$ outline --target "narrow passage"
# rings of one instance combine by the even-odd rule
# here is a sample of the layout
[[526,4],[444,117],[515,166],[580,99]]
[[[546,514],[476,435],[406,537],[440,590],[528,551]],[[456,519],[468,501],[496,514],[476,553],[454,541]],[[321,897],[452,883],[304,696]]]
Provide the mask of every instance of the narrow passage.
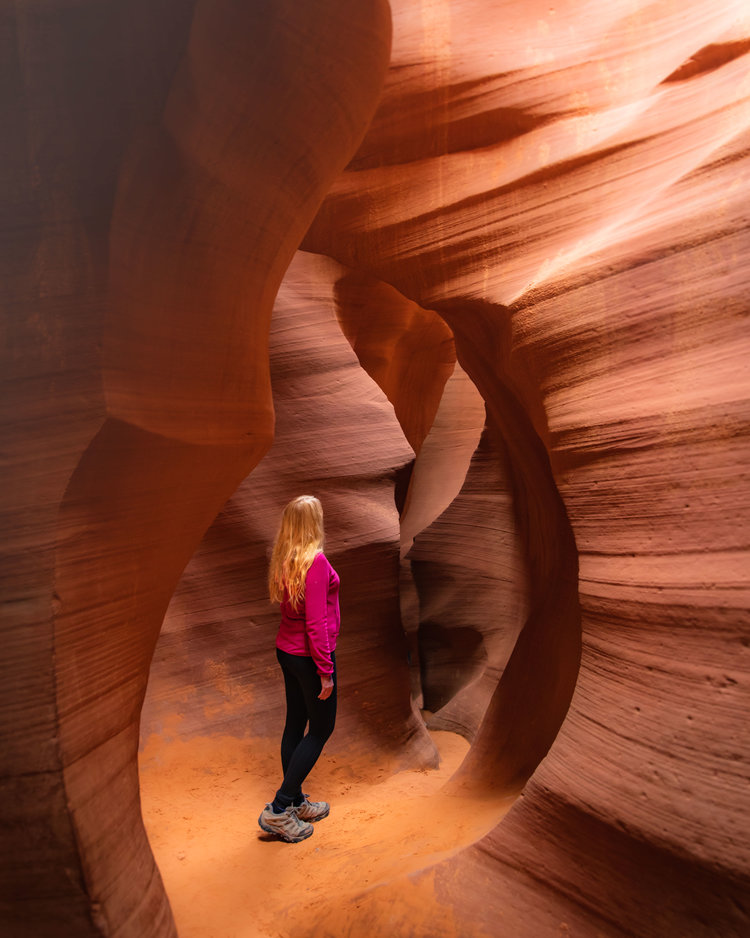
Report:
[[216,737],[170,742],[153,736],[142,750],[140,762],[142,808],[146,828],[172,905],[180,938],[286,938],[332,902],[343,905],[375,886],[436,863],[482,836],[497,823],[502,812],[496,800],[484,805],[444,795],[439,791],[460,763],[470,746],[461,736],[438,731],[432,735],[441,755],[440,769],[429,771],[403,771],[390,775],[370,762],[354,762],[341,754],[324,754],[308,780],[310,798],[331,801],[331,817],[317,823],[314,836],[299,844],[284,844],[261,833],[256,819],[266,799],[272,795],[278,760],[277,741]]

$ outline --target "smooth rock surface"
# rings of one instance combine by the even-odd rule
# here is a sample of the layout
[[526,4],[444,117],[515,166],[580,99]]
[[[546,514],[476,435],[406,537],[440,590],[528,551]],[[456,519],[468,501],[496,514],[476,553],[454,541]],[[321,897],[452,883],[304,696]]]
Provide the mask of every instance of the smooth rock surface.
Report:
[[[280,719],[277,679],[267,655],[275,624],[264,599],[261,565],[281,506],[305,481],[325,497],[333,557],[343,570],[351,629],[342,648],[350,693],[337,746],[364,742],[388,767],[425,765],[435,756],[414,709],[424,690],[474,742],[440,797],[493,816],[523,789],[507,818],[478,843],[422,871],[373,886],[345,908],[321,901],[308,923],[310,935],[605,936],[739,938],[750,931],[750,701],[747,285],[750,261],[750,18],[745,0],[616,0],[608,4],[393,0],[391,68],[386,3],[166,0],[155,4],[15,6],[2,13],[8,44],[3,156],[7,392],[4,398],[3,585],[8,613],[0,700],[4,854],[0,882],[6,935],[160,937],[176,932],[141,821],[136,761],[141,707],[162,620],[185,567],[206,535],[175,596],[154,665],[143,729],[157,736],[217,728],[273,735]],[[455,585],[445,573],[445,540],[457,546],[482,447],[469,466],[482,418],[450,403],[464,373],[484,401],[500,481],[484,495],[488,545],[506,544],[511,576],[490,575],[486,595],[468,549]],[[406,655],[431,608],[467,610],[463,592],[470,579],[477,617],[507,600],[503,641],[469,635],[456,620],[425,630],[425,686],[412,686]],[[274,311],[276,438],[267,341],[275,295],[293,258]],[[308,429],[313,422],[335,443],[329,452]],[[461,442],[438,446],[442,422]]]
[[428,527],[419,534],[407,556],[418,595],[418,616],[417,642],[422,702],[428,728],[452,730],[472,741],[528,613],[528,583],[514,515],[506,452],[499,433],[488,425],[473,457],[462,489],[448,508]]
[[[749,928],[747,707],[750,701],[747,557],[748,479],[747,399],[748,147],[750,120],[750,24],[743,4],[614,4],[596,14],[576,6],[436,4],[420,17],[411,3],[394,4],[394,53],[383,101],[360,152],[336,183],[303,244],[351,263],[353,257],[416,302],[442,313],[455,333],[459,361],[477,384],[505,437],[528,556],[531,597],[550,571],[563,575],[540,605],[548,625],[541,626],[534,605],[465,764],[450,786],[506,786],[523,776],[523,754],[512,727],[534,728],[537,716],[512,668],[518,655],[550,714],[572,687],[560,635],[570,629],[564,519],[544,483],[542,457],[533,471],[532,432],[543,444],[580,556],[582,658],[571,709],[551,750],[506,821],[478,845],[417,880],[405,880],[363,896],[358,921],[346,924],[327,908],[317,923],[335,934],[393,933],[395,907],[412,923],[415,908],[431,907],[412,934],[439,934],[443,906],[463,909],[455,934],[568,934],[740,936]],[[532,426],[511,423],[516,401]]]
[[[2,175],[6,269],[2,278],[7,332],[3,425],[8,483],[2,487],[5,632],[0,710],[3,730],[2,807],[3,852],[0,903],[4,934],[11,936],[173,936],[171,912],[141,823],[136,755],[150,659],[171,594],[201,537],[227,498],[272,443],[273,418],[266,343],[273,300],[281,278],[332,178],[356,149],[376,104],[388,56],[390,23],[385,3],[349,4],[327,0],[308,5],[174,2],[157,4],[66,4],[8,7],[2,15],[7,42]],[[325,70],[319,69],[318,43],[330,45]],[[269,95],[270,69],[279,70]]]
[[[363,369],[338,324],[336,294],[348,271],[328,259],[299,252],[288,270],[276,301],[270,329],[269,352],[276,421],[273,446],[224,507],[186,570],[168,612],[154,658],[142,726],[143,737],[181,738],[227,732],[250,737],[272,737],[277,749],[284,718],[283,684],[274,651],[279,612],[268,600],[266,581],[268,558],[284,504],[295,495],[309,492],[320,497],[324,508],[327,554],[341,577],[342,630],[336,655],[341,697],[336,731],[326,750],[365,755],[383,765],[431,765],[437,760],[432,744],[410,702],[406,641],[399,613],[399,528],[394,493],[397,471],[414,459],[387,398]],[[274,777],[268,779],[269,798],[280,782]]]

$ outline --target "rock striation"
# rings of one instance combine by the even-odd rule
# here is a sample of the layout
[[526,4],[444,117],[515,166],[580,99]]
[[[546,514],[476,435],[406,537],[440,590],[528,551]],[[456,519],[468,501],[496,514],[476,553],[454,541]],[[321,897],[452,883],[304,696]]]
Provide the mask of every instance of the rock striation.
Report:
[[[8,265],[2,280],[9,338],[3,420],[8,485],[3,485],[3,584],[9,619],[4,646],[3,717],[3,933],[14,936],[173,936],[173,920],[141,822],[136,761],[140,714],[152,654],[167,605],[188,560],[218,510],[272,443],[273,415],[266,346],[272,304],[282,277],[331,180],[355,150],[375,108],[388,59],[390,22],[386,4],[323,0],[298,9],[296,3],[167,3],[12,7],[2,14],[8,42],[3,180]],[[320,70],[319,48],[332,45]]]
[[266,581],[268,558],[283,506],[295,495],[311,490],[323,501],[327,533],[326,550],[342,579],[341,602],[343,629],[337,655],[341,694],[336,732],[326,751],[355,750],[362,756],[378,753],[378,766],[434,765],[436,752],[410,700],[408,649],[399,611],[399,524],[394,495],[398,471],[415,458],[395,418],[393,406],[361,366],[337,321],[337,286],[349,273],[330,259],[298,252],[287,272],[273,308],[269,352],[275,411],[275,438],[271,449],[224,506],[186,569],[166,617],[153,662],[141,732],[185,738],[198,734],[229,732],[240,736],[273,737],[276,750],[284,716],[284,693],[274,651],[279,609],[269,604]]
[[[372,892],[360,907],[371,934],[394,929],[394,902],[409,910],[438,901],[419,927],[434,935],[444,907],[461,908],[461,934],[538,934],[741,935],[747,930],[750,889],[746,848],[748,753],[743,713],[748,704],[747,555],[742,533],[748,508],[747,362],[748,177],[750,29],[745,9],[733,4],[616,4],[595,18],[573,5],[493,8],[476,3],[436,6],[421,18],[410,3],[394,4],[394,47],[389,81],[365,141],[320,211],[303,245],[351,264],[354,258],[415,301],[441,313],[455,334],[458,359],[475,382],[505,443],[529,585],[529,615],[452,790],[503,791],[524,780],[560,727],[551,749],[506,820],[485,840],[423,876]],[[579,564],[581,659],[576,661],[573,536]]]
[[417,709],[473,741],[443,796],[500,806],[521,793],[507,817],[480,841],[421,873],[377,886],[346,910],[321,906],[315,935],[443,934],[446,908],[458,934],[740,937],[750,928],[748,531],[748,305],[750,149],[750,20],[743,0],[615,0],[604,7],[574,4],[382,1],[128,3],[14,7],[2,14],[9,44],[3,165],[6,331],[2,577],[7,614],[0,705],[2,732],[2,921],[6,935],[168,937],[175,927],[141,822],[136,761],[139,734],[274,733],[280,718],[270,647],[275,623],[264,596],[264,561],[281,505],[304,486],[325,500],[332,554],[346,586],[341,748],[360,745],[391,769],[435,760]]

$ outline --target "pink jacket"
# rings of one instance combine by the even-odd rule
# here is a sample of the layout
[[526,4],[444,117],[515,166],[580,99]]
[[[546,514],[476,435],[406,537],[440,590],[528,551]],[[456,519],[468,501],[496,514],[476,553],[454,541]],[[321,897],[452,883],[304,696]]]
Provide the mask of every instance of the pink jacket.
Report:
[[281,620],[275,646],[288,654],[312,657],[321,676],[333,675],[333,666],[330,655],[335,649],[340,627],[339,592],[339,577],[323,553],[317,554],[306,575],[305,594],[298,610],[293,609],[286,594],[281,604]]

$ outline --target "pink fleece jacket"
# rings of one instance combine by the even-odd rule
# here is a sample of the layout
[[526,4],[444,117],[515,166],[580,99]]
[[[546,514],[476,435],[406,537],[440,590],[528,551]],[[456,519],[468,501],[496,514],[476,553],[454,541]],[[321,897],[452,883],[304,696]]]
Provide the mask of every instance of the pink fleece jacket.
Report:
[[275,646],[288,654],[312,657],[321,676],[333,675],[333,666],[330,655],[335,649],[340,627],[339,592],[339,577],[323,553],[317,554],[306,575],[305,594],[298,610],[293,610],[286,593],[281,604],[281,620]]

